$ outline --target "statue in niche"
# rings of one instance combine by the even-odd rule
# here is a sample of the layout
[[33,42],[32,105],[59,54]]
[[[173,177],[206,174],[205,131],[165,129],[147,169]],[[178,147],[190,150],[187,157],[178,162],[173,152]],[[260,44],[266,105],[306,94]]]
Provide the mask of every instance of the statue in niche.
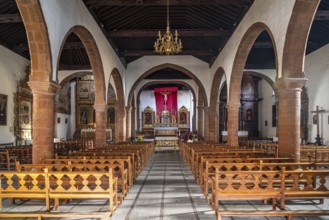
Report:
[[155,125],[156,124],[160,124],[160,118],[159,114],[156,113]]
[[175,114],[173,114],[171,119],[171,123],[174,124],[176,124],[177,123]]

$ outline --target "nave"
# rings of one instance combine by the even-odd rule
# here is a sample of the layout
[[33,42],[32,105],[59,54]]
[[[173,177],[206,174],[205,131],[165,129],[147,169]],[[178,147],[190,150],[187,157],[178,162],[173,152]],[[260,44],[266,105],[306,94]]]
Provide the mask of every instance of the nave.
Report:
[[[113,220],[142,220],[146,219],[159,220],[182,220],[180,219],[211,220],[216,219],[215,214],[210,205],[208,205],[199,185],[197,185],[191,171],[185,162],[181,159],[180,154],[177,148],[159,147],[152,158],[144,168],[129,191],[128,195],[123,202],[113,214],[110,219]],[[108,208],[108,202],[101,200],[94,200],[91,206],[90,201],[76,200],[72,200],[70,203],[61,205],[59,211],[62,212],[106,212]],[[264,205],[261,201],[242,201],[230,201],[220,202],[219,209],[223,211],[235,211],[248,210],[252,211],[271,210],[271,204]],[[38,200],[32,201],[18,200],[15,206],[8,205],[10,199],[5,199],[3,212],[40,212],[44,211],[44,203]],[[286,210],[297,210],[301,209],[308,210],[321,210],[318,206],[318,201],[292,201],[294,202],[287,202]],[[240,220],[244,219],[271,220],[286,219],[283,217],[249,217],[243,216],[241,217],[223,217],[222,220]],[[293,217],[294,220],[318,220],[329,219],[329,217]],[[323,207],[328,207],[329,203],[328,199],[326,199]],[[31,220],[34,218],[16,218],[20,220]],[[60,219],[68,219],[66,218],[57,218]]]

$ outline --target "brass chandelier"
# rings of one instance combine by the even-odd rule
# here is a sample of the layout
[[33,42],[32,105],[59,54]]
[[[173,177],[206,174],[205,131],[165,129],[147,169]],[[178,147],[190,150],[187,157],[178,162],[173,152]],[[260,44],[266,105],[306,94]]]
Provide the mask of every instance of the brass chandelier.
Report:
[[182,44],[180,39],[178,39],[178,35],[177,30],[175,31],[174,38],[170,31],[169,18],[169,0],[167,0],[167,26],[166,31],[163,36],[161,36],[161,32],[159,31],[157,40],[154,44],[154,48],[156,53],[169,55],[172,54],[176,54],[182,51]]

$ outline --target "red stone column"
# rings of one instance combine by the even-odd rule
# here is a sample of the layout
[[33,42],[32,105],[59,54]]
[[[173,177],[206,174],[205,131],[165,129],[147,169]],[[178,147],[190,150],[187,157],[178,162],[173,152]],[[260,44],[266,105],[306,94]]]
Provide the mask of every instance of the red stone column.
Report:
[[197,106],[198,114],[198,139],[201,140],[202,140],[204,132],[203,134],[203,127],[204,123],[203,116],[204,110],[203,112],[204,108],[200,106],[198,108]]
[[104,104],[96,104],[94,105],[96,121],[95,136],[95,147],[101,147],[105,145],[106,145],[106,141],[107,137],[106,138],[107,119],[107,106]]
[[129,141],[131,138],[131,112],[132,108],[131,107],[127,107],[126,105],[125,109],[126,113],[126,137]]
[[204,137],[205,141],[210,141],[210,137],[209,128],[210,118],[209,113],[210,115],[210,111],[209,107],[204,107]]
[[218,142],[219,123],[218,120],[219,107],[219,103],[216,103],[216,106],[211,106],[209,109],[208,113],[206,114],[204,114],[208,116],[208,130],[209,136],[207,140],[213,142]]
[[136,121],[135,123],[136,119],[136,109],[137,108],[133,107],[131,109],[131,137],[134,138],[136,137]]
[[115,143],[121,142],[126,140],[126,134],[125,125],[126,127],[125,120],[125,113],[124,108],[119,110],[119,109],[117,106],[115,109],[116,122],[115,120]]
[[54,142],[54,134],[55,128],[54,124],[55,118],[55,98],[54,98],[56,91],[60,87],[56,84],[51,82],[33,81],[29,81],[28,84],[32,91],[33,95],[33,122],[32,120],[33,127],[32,131],[33,139],[33,144],[32,163],[35,164],[40,163],[40,158],[54,158],[54,148],[53,150]]
[[287,78],[283,79],[279,79],[276,83],[276,87],[278,88],[279,96],[278,126],[279,152],[279,157],[294,157],[296,162],[300,162],[300,120],[301,98],[301,89],[306,83],[307,79],[303,78]]
[[227,106],[228,115],[227,130],[227,144],[230,146],[238,146],[239,142],[238,137],[239,112],[240,103],[228,103]]

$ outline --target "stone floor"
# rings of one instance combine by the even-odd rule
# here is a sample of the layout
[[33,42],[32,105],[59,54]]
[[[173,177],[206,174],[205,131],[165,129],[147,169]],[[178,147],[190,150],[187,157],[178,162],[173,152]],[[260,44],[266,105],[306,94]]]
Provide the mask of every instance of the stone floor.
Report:
[[[180,158],[177,149],[163,148],[158,148],[154,156],[144,169],[129,192],[124,201],[114,213],[110,220],[145,220],[149,219],[156,220],[216,220],[215,215],[211,208],[207,203],[199,187],[196,183],[188,167]],[[82,201],[73,201],[68,204],[64,204],[60,206],[59,211],[82,212],[92,212],[107,211],[109,205],[104,201]],[[44,203],[41,201],[18,201],[16,205],[10,206],[8,200],[4,200],[4,207],[0,212],[18,212],[29,211],[31,212],[44,211]],[[272,205],[264,205],[258,201],[240,201],[236,202],[229,201],[220,204],[221,210],[270,210]],[[291,202],[287,201],[287,209],[293,210],[306,209],[318,210],[321,209],[329,210],[329,202],[327,199],[324,205],[318,205],[316,201],[297,201]],[[243,220],[247,219],[254,220],[273,220],[286,219],[281,217],[223,217],[224,220]],[[329,215],[325,217],[295,217],[294,220],[312,220],[329,219]],[[30,220],[30,218],[16,218],[20,220]]]

